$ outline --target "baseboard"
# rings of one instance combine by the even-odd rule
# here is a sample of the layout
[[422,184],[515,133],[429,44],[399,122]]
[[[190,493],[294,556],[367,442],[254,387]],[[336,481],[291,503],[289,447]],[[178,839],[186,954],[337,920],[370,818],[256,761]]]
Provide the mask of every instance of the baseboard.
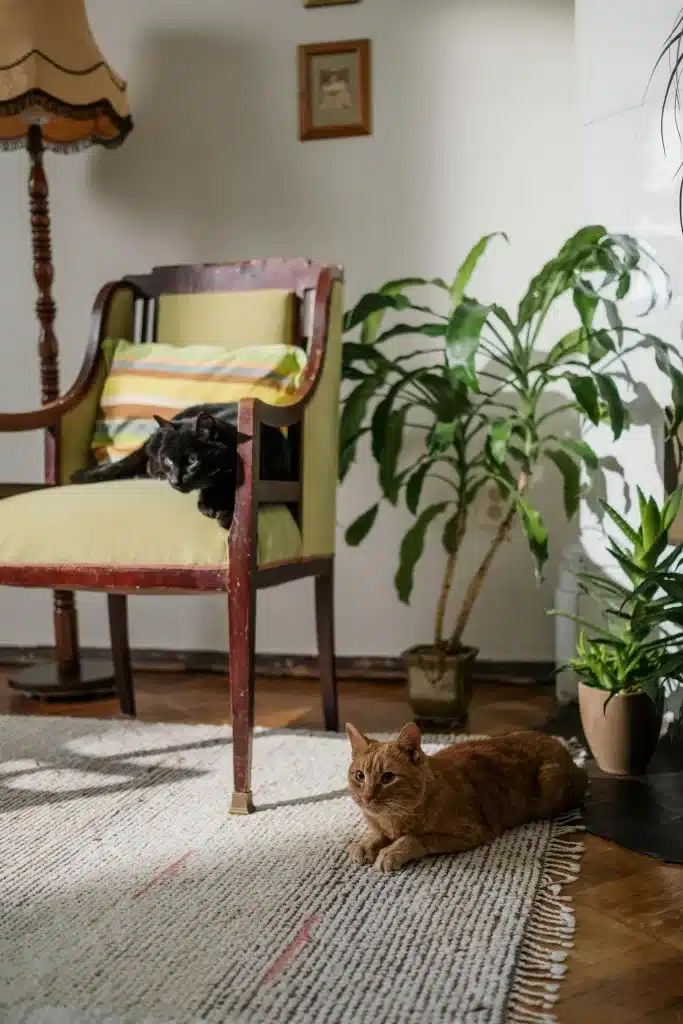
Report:
[[[156,649],[132,649],[133,668],[138,670],[200,674],[223,673],[227,671],[227,652],[203,651],[172,651]],[[475,662],[474,679],[520,685],[551,684],[555,665],[551,662],[532,661],[479,661]],[[365,657],[339,656],[336,660],[338,678],[377,682],[402,682],[406,675],[401,657],[369,656]],[[299,654],[273,654],[256,654],[256,675],[263,677],[318,679],[318,662],[315,656]],[[27,666],[52,658],[53,650],[50,646],[28,647],[3,644],[0,648],[0,665]],[[109,657],[109,651],[104,648],[83,647],[81,653],[84,658]]]

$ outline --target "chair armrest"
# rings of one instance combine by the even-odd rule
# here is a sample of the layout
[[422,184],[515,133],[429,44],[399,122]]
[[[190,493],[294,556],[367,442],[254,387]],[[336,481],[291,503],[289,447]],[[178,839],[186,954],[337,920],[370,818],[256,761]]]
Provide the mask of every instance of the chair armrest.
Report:
[[9,413],[0,413],[0,432],[21,432],[54,427],[64,414],[79,404],[86,396],[96,374],[101,354],[102,343],[105,339],[107,319],[112,302],[119,291],[126,289],[137,293],[138,289],[134,282],[122,281],[106,283],[99,291],[92,309],[88,344],[82,366],[71,388],[61,397],[31,412]]

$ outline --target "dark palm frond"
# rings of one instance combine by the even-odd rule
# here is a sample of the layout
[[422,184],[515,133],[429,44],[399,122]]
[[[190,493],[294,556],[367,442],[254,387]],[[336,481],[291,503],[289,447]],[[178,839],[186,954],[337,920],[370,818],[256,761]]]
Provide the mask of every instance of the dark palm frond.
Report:
[[[682,139],[680,118],[681,108],[681,92],[680,87],[683,70],[683,8],[676,18],[673,26],[663,45],[652,70],[646,89],[647,94],[654,76],[662,62],[667,58],[669,65],[669,71],[660,111],[660,134],[663,151],[666,155],[665,126],[665,115],[670,96],[673,101],[674,122],[679,139]],[[678,198],[679,225],[683,234],[683,176],[679,184]],[[679,166],[676,176],[680,174],[681,169]]]

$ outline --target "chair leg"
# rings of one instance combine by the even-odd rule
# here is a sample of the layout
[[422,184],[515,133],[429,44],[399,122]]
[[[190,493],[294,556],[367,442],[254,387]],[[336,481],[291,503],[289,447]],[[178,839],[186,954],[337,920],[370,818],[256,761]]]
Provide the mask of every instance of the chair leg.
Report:
[[114,666],[115,682],[118,694],[121,712],[123,715],[135,717],[136,709],[128,630],[127,599],[125,595],[115,594],[108,594],[107,599],[113,662]]
[[335,664],[334,617],[334,584],[333,561],[330,560],[328,571],[315,577],[315,598],[320,680],[325,729],[329,731],[338,731],[339,727],[338,697]]
[[55,636],[56,658],[59,677],[67,679],[77,677],[80,669],[80,660],[77,611],[73,592],[57,590],[53,592],[53,605]]
[[254,672],[256,600],[255,587],[248,574],[243,579],[231,577],[228,589],[229,638],[230,642],[229,667],[233,738],[233,765],[234,779],[231,814],[247,814],[254,810],[251,789],[252,744],[254,720],[254,701],[255,679]]

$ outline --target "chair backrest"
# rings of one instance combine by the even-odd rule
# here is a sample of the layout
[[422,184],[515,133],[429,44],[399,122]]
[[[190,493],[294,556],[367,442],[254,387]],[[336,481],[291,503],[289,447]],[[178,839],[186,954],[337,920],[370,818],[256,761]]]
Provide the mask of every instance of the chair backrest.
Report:
[[264,344],[287,343],[310,349],[315,294],[322,272],[331,271],[333,282],[327,313],[325,354],[321,378],[311,401],[307,405],[301,430],[291,431],[299,450],[302,468],[302,499],[300,511],[304,554],[310,556],[331,554],[334,550],[338,461],[339,401],[343,308],[343,275],[340,267],[326,267],[301,258],[257,260],[239,263],[155,267],[149,276],[126,278],[137,286],[140,297],[135,307],[133,340],[179,345],[210,344],[232,349]]

